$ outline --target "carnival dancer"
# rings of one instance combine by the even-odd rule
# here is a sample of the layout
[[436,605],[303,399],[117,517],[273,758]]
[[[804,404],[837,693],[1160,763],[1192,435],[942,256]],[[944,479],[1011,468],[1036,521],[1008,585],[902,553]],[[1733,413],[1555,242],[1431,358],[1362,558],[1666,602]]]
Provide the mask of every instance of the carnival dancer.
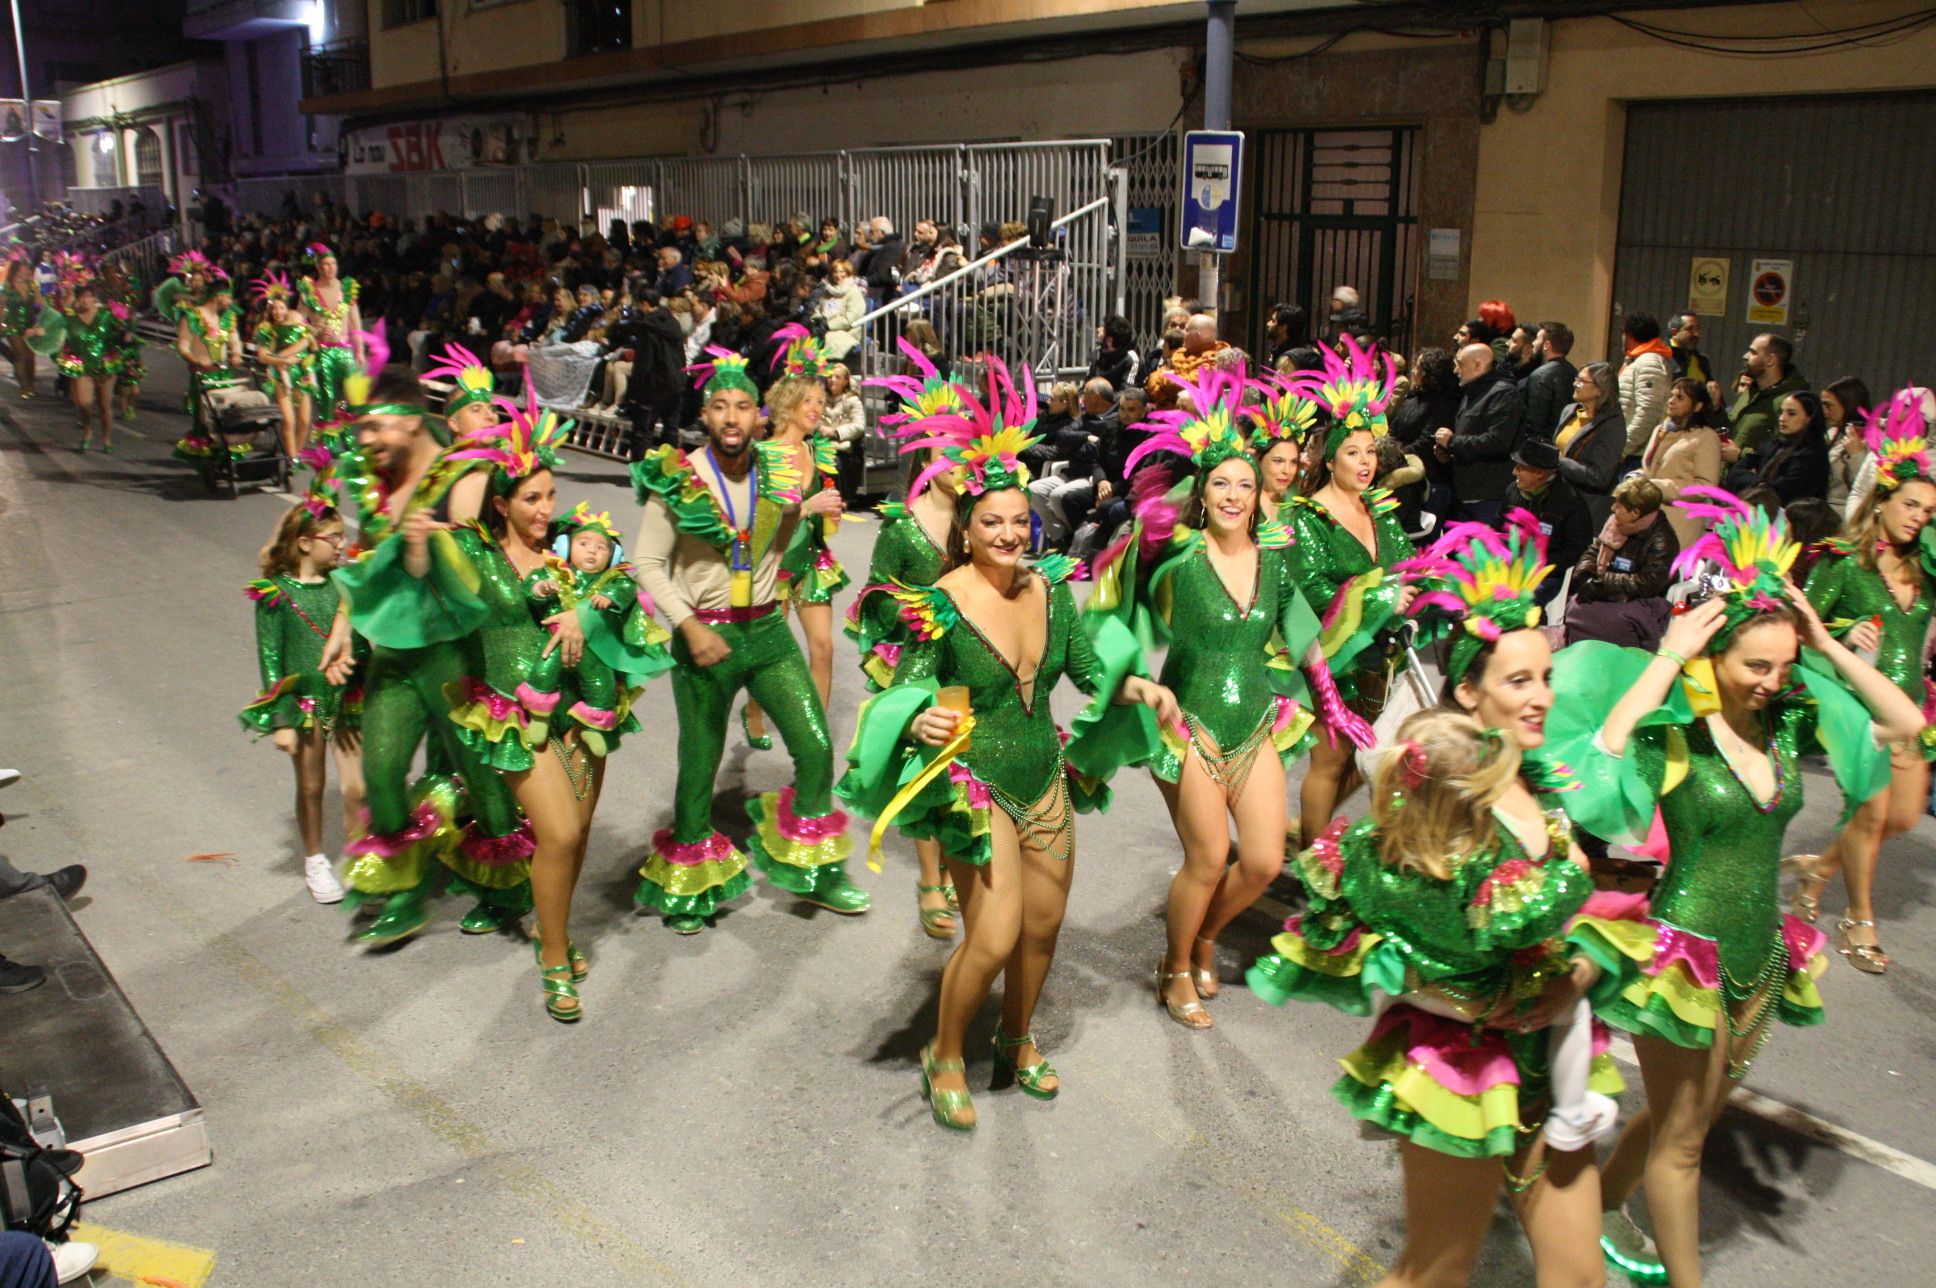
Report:
[[[899,587],[930,587],[943,571],[959,490],[958,471],[937,473],[928,486],[902,503],[889,502],[880,507],[881,525],[873,547],[866,583],[850,604],[844,630],[858,644],[860,665],[868,693],[879,692],[892,683],[893,672],[913,634],[901,616],[894,592]],[[867,381],[898,396],[902,409],[882,418],[882,426],[903,437],[916,435],[929,416],[960,411],[957,386],[940,373],[922,352],[903,338],[897,342],[910,365],[910,373]],[[931,939],[951,939],[959,924],[959,895],[942,868],[940,843],[932,837],[914,837],[917,860],[917,912],[923,930]],[[941,459],[937,449],[930,449],[923,466]]]
[[[534,736],[518,698],[551,656],[575,671],[589,654],[586,626],[591,614],[576,605],[546,615],[542,627],[528,605],[525,582],[554,568],[549,545],[555,499],[557,452],[573,427],[530,397],[523,409],[504,401],[509,423],[459,441],[447,455],[452,461],[483,460],[492,463],[486,521],[456,528],[455,541],[477,574],[479,593],[490,613],[480,631],[484,669],[445,686],[451,716],[477,761],[502,774],[528,819],[535,848],[530,860],[530,891],[538,916],[537,956],[546,1011],[556,1020],[570,1024],[583,1016],[578,987],[588,975],[589,961],[570,938],[570,911],[604,777],[605,751],[616,745],[616,731],[606,731],[597,755],[576,728],[554,737]],[[459,870],[460,882],[503,913],[517,908],[510,896],[490,902],[493,886],[476,872]],[[662,655],[657,669],[671,665]]]
[[1658,810],[1672,855],[1652,895],[1629,916],[1582,915],[1571,932],[1616,979],[1596,1013],[1632,1034],[1650,1104],[1625,1130],[1604,1169],[1605,1248],[1630,1275],[1660,1277],[1651,1243],[1624,1212],[1625,1200],[1644,1182],[1664,1272],[1678,1288],[1701,1284],[1698,1222],[1700,1159],[1705,1136],[1778,1020],[1792,1025],[1822,1022],[1814,978],[1823,968],[1821,934],[1781,911],[1777,885],[1783,834],[1802,804],[1801,756],[1823,750],[1850,809],[1887,788],[1888,745],[1916,738],[1924,724],[1919,708],[1898,687],[1832,637],[1805,596],[1786,579],[1798,551],[1783,523],[1717,489],[1687,487],[1678,502],[1693,518],[1713,521],[1713,530],[1682,553],[1675,570],[1691,574],[1703,559],[1720,567],[1713,596],[1674,618],[1655,654],[1591,641],[1559,653],[1546,751],[1579,766],[1581,789],[1562,798],[1573,819],[1596,836],[1639,844]]
[[549,558],[522,578],[523,593],[540,617],[564,609],[578,613],[587,646],[570,670],[577,698],[559,714],[566,668],[559,650],[547,652],[516,692],[528,718],[527,733],[533,747],[542,746],[555,724],[577,730],[580,743],[602,758],[617,748],[621,736],[641,729],[631,709],[641,685],[674,665],[666,646],[671,637],[653,618],[650,598],[639,589],[633,568],[624,562],[619,534],[608,512],[593,513],[582,500],[555,525],[559,532]]
[[298,284],[302,306],[314,338],[315,417],[321,422],[335,422],[344,399],[344,380],[368,360],[362,346],[363,321],[358,304],[360,286],[354,278],[339,278],[337,257],[327,245],[319,242],[308,245],[303,252],[302,265],[312,275],[300,278]]
[[[1381,371],[1371,352],[1344,335],[1345,358],[1322,349],[1325,370],[1291,378],[1295,389],[1316,401],[1331,417],[1317,470],[1305,479],[1303,494],[1292,499],[1288,523],[1294,540],[1289,555],[1292,574],[1307,602],[1322,611],[1324,650],[1347,708],[1354,717],[1370,720],[1383,708],[1388,663],[1380,638],[1404,613],[1416,592],[1393,569],[1416,553],[1394,514],[1398,504],[1388,493],[1370,488],[1377,468],[1377,439],[1385,434],[1393,367],[1387,354]],[[1344,733],[1323,720],[1300,791],[1300,830],[1304,844],[1312,843],[1360,781]]]
[[53,360],[57,369],[72,381],[72,399],[81,418],[83,433],[76,450],[85,453],[92,444],[98,423],[99,450],[111,454],[114,450],[111,439],[114,416],[114,386],[123,361],[125,324],[102,303],[96,282],[82,281],[73,288],[71,311],[66,315],[63,347]]
[[281,430],[285,453],[293,460],[299,456],[311,433],[314,386],[313,373],[312,334],[295,305],[293,288],[286,275],[272,272],[252,283],[253,294],[263,304],[263,316],[254,333],[257,358],[265,369],[264,390],[276,403],[282,419]]
[[1289,526],[1289,515],[1283,511],[1298,493],[1303,479],[1303,460],[1308,444],[1319,429],[1324,410],[1299,386],[1267,373],[1254,378],[1250,385],[1260,398],[1244,410],[1252,425],[1249,443],[1260,475],[1259,511],[1261,519]]
[[[1157,994],[1171,1019],[1191,1029],[1209,1029],[1214,1023],[1202,1002],[1218,994],[1216,942],[1221,931],[1259,896],[1282,869],[1289,814],[1285,765],[1314,741],[1300,664],[1325,665],[1314,648],[1320,626],[1280,557],[1290,538],[1280,523],[1260,519],[1261,470],[1241,427],[1244,375],[1206,366],[1192,380],[1177,379],[1187,411],[1152,412],[1146,438],[1127,458],[1130,471],[1149,453],[1167,452],[1189,461],[1193,480],[1163,497],[1168,472],[1157,466],[1137,482],[1136,518],[1128,535],[1099,557],[1085,620],[1121,619],[1134,637],[1168,644],[1159,682],[1175,693],[1183,720],[1160,731],[1160,743],[1122,755],[1148,765],[1170,812],[1184,855],[1167,897],[1167,948],[1157,970]],[[1231,822],[1236,827],[1236,862],[1231,863]]]
[[360,725],[362,698],[360,687],[331,683],[322,673],[322,653],[341,600],[328,575],[339,563],[345,542],[344,524],[327,499],[328,462],[324,461],[305,500],[286,512],[260,556],[261,579],[249,583],[246,592],[256,605],[256,643],[263,690],[239,715],[245,727],[270,736],[276,749],[291,757],[296,777],[296,813],[303,847],[305,883],[317,903],[341,902],[345,893],[323,848],[322,810],[327,758],[335,759],[347,842],[360,835],[364,802],[361,768]]
[[[366,391],[360,374],[351,381],[358,450],[338,463],[339,484],[357,509],[356,560],[331,574],[344,598],[325,647],[324,672],[333,683],[346,683],[352,670],[351,631],[367,640],[373,652],[364,677],[364,769],[370,813],[367,834],[351,845],[345,883],[357,901],[383,900],[377,918],[359,937],[370,944],[400,940],[427,925],[436,860],[489,894],[469,918],[475,930],[489,931],[521,912],[533,840],[508,787],[448,717],[447,685],[485,672],[481,630],[492,610],[480,596],[480,573],[449,528],[479,518],[489,472],[485,462],[452,458],[430,429],[416,376],[405,368],[383,368]],[[427,734],[433,771],[413,791],[409,777],[413,758]],[[449,772],[459,775],[472,824],[456,826],[460,802]]]
[[[1847,537],[1830,540],[1808,578],[1805,592],[1830,631],[1860,656],[1873,658],[1875,667],[1930,715],[1936,707],[1936,694],[1924,676],[1923,660],[1936,584],[1930,547],[1923,534],[1936,508],[1936,469],[1920,407],[1920,391],[1904,390],[1885,407],[1869,411],[1864,431],[1875,466],[1876,487],[1850,522]],[[1794,913],[1812,924],[1818,917],[1821,891],[1838,870],[1847,890],[1847,914],[1837,921],[1837,949],[1855,968],[1869,974],[1884,974],[1890,961],[1878,942],[1871,891],[1881,846],[1913,828],[1929,800],[1930,760],[1936,758],[1936,732],[1927,727],[1916,741],[1891,748],[1890,790],[1863,803],[1827,852],[1804,872],[1795,897]]]
[[[1036,1099],[1054,1099],[1061,1082],[1032,1037],[1032,1015],[1054,954],[1075,864],[1074,812],[1102,808],[1108,800],[1104,781],[1071,769],[1049,706],[1048,693],[1065,673],[1094,700],[1084,721],[1111,721],[1128,712],[1111,701],[1146,706],[1167,725],[1181,718],[1170,691],[1131,672],[1140,660],[1127,637],[1103,660],[1091,646],[1066,583],[1075,563],[1059,554],[1025,567],[1031,525],[1022,452],[1031,446],[1036,404],[1032,381],[1017,392],[1000,360],[988,355],[986,399],[960,389],[961,413],[930,417],[906,452],[942,451],[914,479],[909,494],[917,498],[934,478],[954,469],[963,471],[946,569],[933,585],[896,591],[917,639],[902,653],[891,687],[868,702],[861,714],[840,794],[875,820],[875,845],[888,825],[938,840],[961,901],[965,929],[943,972],[935,1038],[921,1053],[922,1086],[937,1125],[971,1131],[977,1116],[966,1086],[962,1049],[966,1030],[999,973],[1005,978],[1002,1026],[995,1038],[996,1069]],[[1114,735],[1098,728],[1097,741],[1107,746]]]
[[[831,701],[833,632],[832,597],[850,582],[828,543],[841,522],[844,502],[834,484],[838,466],[838,443],[817,431],[826,407],[825,371],[828,365],[806,328],[796,323],[776,329],[771,340],[779,345],[772,366],[783,373],[765,394],[771,421],[771,442],[787,452],[792,469],[802,477],[803,511],[781,560],[779,589],[783,615],[797,613],[805,636],[808,666],[824,711]],[[749,701],[743,711],[744,731],[750,744],[760,750],[771,746],[757,702]]]
[[759,392],[741,356],[710,347],[713,362],[697,364],[709,445],[692,458],[670,446],[659,447],[633,466],[633,482],[644,513],[634,552],[640,581],[675,632],[672,684],[681,729],[674,823],[656,834],[635,897],[640,906],[658,910],[678,934],[699,933],[719,906],[748,888],[747,857],[710,823],[712,795],[734,699],[743,688],[772,718],[794,764],[793,786],[750,800],[752,860],[774,885],[839,914],[863,914],[872,900],[845,872],[847,816],[832,805],[832,751],[825,715],[800,648],[776,607],[779,564],[796,522],[831,510],[838,494],[830,490],[803,507],[790,453],[774,442],[756,443]]
[[1611,1097],[1623,1085],[1584,1013],[1583,997],[1601,975],[1594,959],[1562,936],[1594,888],[1563,816],[1509,804],[1508,793],[1523,793],[1518,745],[1462,713],[1432,707],[1409,716],[1373,776],[1370,817],[1352,825],[1337,819],[1295,863],[1310,903],[1272,943],[1276,951],[1250,968],[1251,987],[1269,1001],[1318,1000],[1353,1015],[1379,1014],[1365,1043],[1344,1057],[1332,1095],[1366,1126],[1399,1137],[1406,1196],[1406,1245],[1382,1287],[1468,1284],[1504,1186],[1529,1237],[1539,1283],[1602,1283],[1596,1244],[1598,1181],[1591,1143],[1567,1132],[1569,1119],[1542,1111],[1559,1101],[1562,1084],[1611,1127]]
[[[239,333],[239,312],[235,308],[228,275],[213,269],[205,297],[183,304],[178,313],[176,350],[188,367],[188,387],[184,409],[191,418],[190,431],[174,445],[173,456],[197,466],[207,476],[213,452],[224,449],[222,438],[209,422],[204,395],[209,391],[246,385],[247,377],[241,369],[242,345]],[[244,454],[251,448],[239,444],[232,450]]]
[[25,256],[16,253],[7,260],[4,284],[0,284],[0,336],[6,337],[21,399],[30,399],[36,396],[36,350],[27,342],[44,334],[40,319],[46,306],[31,263]]
[[137,326],[137,316],[146,298],[146,291],[139,279],[130,275],[120,261],[110,260],[103,263],[99,280],[104,303],[122,324],[120,347],[122,362],[116,385],[117,412],[124,421],[133,422],[139,390],[146,377],[145,362],[141,356],[144,343]]

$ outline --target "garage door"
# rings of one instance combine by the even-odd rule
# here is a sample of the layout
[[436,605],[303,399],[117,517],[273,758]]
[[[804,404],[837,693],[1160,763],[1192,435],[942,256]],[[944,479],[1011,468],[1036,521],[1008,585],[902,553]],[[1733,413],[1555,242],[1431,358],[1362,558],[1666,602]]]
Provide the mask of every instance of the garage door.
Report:
[[[1725,314],[1703,318],[1703,350],[1730,376],[1754,334],[1777,330],[1796,342],[1798,366],[1815,387],[1855,374],[1876,392],[1908,382],[1936,382],[1936,94],[1918,94],[1634,104],[1629,110],[1614,293],[1614,345],[1625,310],[1645,310],[1665,318],[1687,305],[1695,260],[1726,260]],[[1755,262],[1792,263],[1785,301],[1789,322],[1779,327],[1749,320],[1750,304],[1766,308],[1780,284],[1764,272],[1756,301]]]

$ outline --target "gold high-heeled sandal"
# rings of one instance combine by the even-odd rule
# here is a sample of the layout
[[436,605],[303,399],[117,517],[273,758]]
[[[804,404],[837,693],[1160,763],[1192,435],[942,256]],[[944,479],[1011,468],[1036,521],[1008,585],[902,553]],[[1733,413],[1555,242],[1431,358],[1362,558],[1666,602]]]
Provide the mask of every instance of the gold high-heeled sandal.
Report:
[[1879,944],[1857,944],[1852,941],[1850,931],[1857,928],[1875,929],[1875,922],[1871,919],[1844,918],[1837,920],[1837,950],[1858,970],[1873,975],[1884,975],[1891,961]]
[[[1215,998],[1220,991],[1220,980],[1215,966],[1207,967],[1198,966],[1193,963],[1191,970],[1192,982],[1200,997],[1206,1001]],[[1213,961],[1214,955],[1215,941],[1198,935],[1195,939],[1196,944],[1210,944],[1213,949]]]
[[1783,864],[1796,872],[1798,880],[1791,904],[1792,915],[1811,925],[1817,922],[1820,912],[1820,899],[1829,881],[1829,876],[1819,870],[1821,856],[1817,854],[1796,854],[1784,859]]
[[[1205,1030],[1213,1027],[1214,1022],[1200,1001],[1194,1000],[1181,1004],[1172,1003],[1165,997],[1165,986],[1170,979],[1191,979],[1190,971],[1165,973],[1160,962],[1155,972],[1157,1000],[1174,1022],[1193,1030]],[[1202,1016],[1201,1024],[1195,1019]]]

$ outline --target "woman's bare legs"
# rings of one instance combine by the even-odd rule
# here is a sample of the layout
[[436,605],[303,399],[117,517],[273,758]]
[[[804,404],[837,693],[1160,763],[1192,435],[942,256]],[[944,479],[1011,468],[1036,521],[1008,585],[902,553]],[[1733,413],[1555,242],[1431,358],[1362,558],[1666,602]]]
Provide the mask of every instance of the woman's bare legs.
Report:
[[[951,936],[958,920],[951,909],[945,889],[940,889],[944,884],[941,848],[937,841],[917,838],[914,843],[919,869],[919,885],[925,888],[918,892],[917,906],[924,925],[931,918],[939,928],[945,928]],[[948,912],[946,919],[930,915],[938,912]]]
[[[1513,1196],[1513,1204],[1529,1240],[1538,1288],[1599,1288],[1606,1283],[1605,1263],[1598,1241],[1601,1229],[1600,1177],[1592,1148],[1563,1152],[1545,1151],[1546,1171],[1526,1192]],[[1515,1164],[1514,1172],[1524,1175],[1522,1167],[1538,1165],[1529,1159]]]
[[36,375],[36,354],[28,345],[24,337],[16,336],[11,338],[13,363],[21,397],[33,397]]
[[[531,884],[539,932],[541,963],[547,969],[568,965],[570,908],[585,829],[569,778],[556,755],[548,748],[535,756],[531,770],[505,775],[533,830],[535,848],[531,863]],[[577,1004],[569,999],[554,999],[560,1010],[576,1010]]]
[[[986,1000],[995,979],[1011,959],[1022,934],[1021,860],[1015,827],[1003,810],[992,810],[990,860],[984,868],[944,856],[944,863],[959,892],[965,931],[944,965],[932,1053],[935,1062],[962,1061],[966,1030]],[[931,1076],[932,1085],[940,1091],[967,1091],[965,1072],[940,1070]],[[975,1122],[971,1111],[956,1117],[964,1126]]]
[[[1873,899],[1874,878],[1882,846],[1915,826],[1929,801],[1930,769],[1914,743],[1895,746],[1891,751],[1891,779],[1889,789],[1863,803],[1816,866],[1816,882],[1804,878],[1804,889],[1819,888],[1838,870],[1843,875],[1849,920],[1876,921]],[[1851,945],[1876,945],[1880,942],[1874,926],[1850,927],[1848,935]],[[1888,959],[1882,954],[1881,963],[1886,966]]]
[[1634,1042],[1647,1095],[1648,1108],[1628,1125],[1616,1146],[1603,1179],[1603,1206],[1610,1211],[1623,1205],[1632,1192],[1637,1167],[1644,1184],[1658,1252],[1675,1288],[1699,1288],[1701,1277],[1699,1246],[1699,1187],[1702,1150],[1707,1133],[1724,1108],[1733,1085],[1727,1076],[1726,1031],[1709,1049],[1684,1048],[1657,1038],[1636,1035]]
[[[1020,935],[1004,973],[1002,1036],[1010,1040],[1032,1036],[1032,1018],[1055,953],[1073,877],[1074,853],[1062,860],[1031,846],[1021,847],[1022,918]],[[1024,1069],[1043,1059],[1033,1041],[1006,1046],[1007,1057]],[[1049,1095],[1059,1089],[1059,1077],[1048,1073],[1039,1080],[1039,1090]]]
[[1300,844],[1308,847],[1331,822],[1341,804],[1347,799],[1360,783],[1352,744],[1340,734],[1332,737],[1324,737],[1324,727],[1320,724],[1318,740],[1311,750],[1308,767],[1300,789]]
[[1224,928],[1258,899],[1282,871],[1285,859],[1283,840],[1289,822],[1287,780],[1283,764],[1268,740],[1257,750],[1256,759],[1238,799],[1229,806],[1237,829],[1237,862],[1223,871],[1192,946],[1194,965],[1214,980],[1217,970],[1216,941]]
[[79,421],[82,437],[80,447],[84,451],[93,440],[92,403],[95,382],[89,377],[78,376],[71,379],[69,392],[71,401]]
[[299,450],[299,439],[292,393],[279,379],[276,383],[275,401],[280,417],[280,434],[285,454],[293,460]]
[[[1161,990],[1164,1001],[1181,1009],[1200,999],[1191,974],[1194,941],[1225,874],[1230,846],[1227,799],[1224,790],[1209,778],[1193,748],[1185,758],[1175,785],[1156,779],[1183,850],[1183,861],[1171,884],[1166,911],[1166,946],[1161,968]],[[1192,1011],[1184,1022],[1192,1028],[1212,1028],[1213,1021],[1206,1012]],[[1280,826],[1278,848],[1282,851]]]
[[833,663],[833,612],[831,603],[802,603],[799,607],[799,617],[805,638],[808,664],[824,710],[828,709],[831,695]]
[[1406,1217],[1406,1243],[1396,1264],[1379,1282],[1376,1288],[1466,1288],[1488,1231],[1503,1178],[1497,1160],[1456,1158],[1403,1140],[1400,1147],[1404,1178]]

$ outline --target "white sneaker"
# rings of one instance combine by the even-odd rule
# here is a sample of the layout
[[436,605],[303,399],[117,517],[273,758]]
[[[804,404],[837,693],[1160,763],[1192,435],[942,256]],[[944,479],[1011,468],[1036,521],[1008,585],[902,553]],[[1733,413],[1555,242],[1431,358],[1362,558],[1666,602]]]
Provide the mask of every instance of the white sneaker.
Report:
[[318,903],[331,904],[343,901],[346,892],[334,874],[332,863],[328,856],[319,853],[308,856],[305,860],[305,880],[310,893]]
[[1562,1151],[1572,1151],[1584,1148],[1611,1134],[1618,1124],[1619,1104],[1603,1094],[1589,1091],[1585,1093],[1584,1102],[1568,1115],[1555,1110],[1544,1123],[1543,1133],[1550,1148]]
[[20,780],[22,773],[16,768],[0,768],[0,788],[7,787]]
[[46,1242],[46,1246],[53,1260],[58,1284],[65,1285],[81,1280],[92,1270],[98,1258],[98,1248],[93,1244],[74,1241],[61,1243]]

